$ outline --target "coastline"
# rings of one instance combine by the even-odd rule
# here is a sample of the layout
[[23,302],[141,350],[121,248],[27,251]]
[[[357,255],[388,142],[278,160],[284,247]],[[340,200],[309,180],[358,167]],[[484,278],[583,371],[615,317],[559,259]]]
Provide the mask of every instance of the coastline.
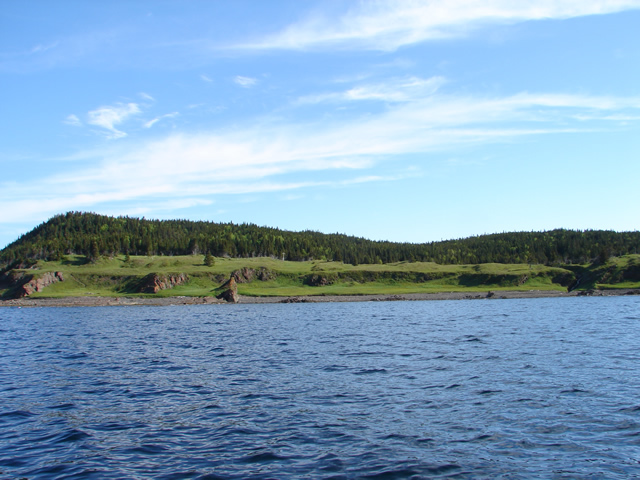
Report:
[[[332,295],[265,297],[240,296],[238,304],[314,303],[355,302],[384,301],[426,301],[449,300],[483,300],[542,298],[567,298],[581,296],[607,296],[640,295],[640,289],[617,289],[615,290],[598,290],[586,292],[541,291],[537,290],[525,291],[452,292],[420,293],[392,295]],[[235,305],[213,297],[186,297],[182,296],[146,298],[140,297],[97,297],[30,298],[26,297],[0,301],[0,307],[92,307],[115,306],[162,306],[219,304],[224,305]]]

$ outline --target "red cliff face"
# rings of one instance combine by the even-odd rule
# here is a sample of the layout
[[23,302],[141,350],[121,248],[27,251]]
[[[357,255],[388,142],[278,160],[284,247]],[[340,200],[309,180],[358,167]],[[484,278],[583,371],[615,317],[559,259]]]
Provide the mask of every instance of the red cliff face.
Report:
[[20,297],[28,296],[36,292],[41,292],[50,285],[64,280],[62,272],[47,272],[38,277],[33,277],[21,286],[18,290],[17,296]]
[[146,277],[145,281],[140,289],[141,293],[158,293],[159,291],[173,288],[179,285],[185,284],[189,279],[187,275],[183,273],[179,274],[169,274],[165,275],[155,274],[151,274]]

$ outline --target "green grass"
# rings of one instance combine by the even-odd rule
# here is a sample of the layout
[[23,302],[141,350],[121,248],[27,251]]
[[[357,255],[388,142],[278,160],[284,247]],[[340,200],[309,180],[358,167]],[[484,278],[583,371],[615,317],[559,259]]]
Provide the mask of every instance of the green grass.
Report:
[[[342,295],[429,293],[446,292],[485,292],[489,290],[564,290],[576,275],[584,275],[585,281],[580,288],[640,288],[640,278],[633,277],[636,266],[640,264],[640,255],[629,255],[612,259],[604,265],[569,266],[565,268],[520,264],[444,265],[427,262],[400,262],[382,265],[357,265],[321,261],[293,262],[269,258],[217,258],[214,266],[206,267],[202,256],[148,257],[135,255],[126,261],[124,256],[100,259],[94,263],[87,263],[83,256],[68,256],[57,262],[38,262],[35,269],[23,270],[26,274],[40,275],[46,272],[62,272],[66,280],[51,285],[42,292],[34,293],[31,297],[103,296],[107,297],[126,296],[151,296],[137,292],[132,286],[149,273],[164,274],[186,273],[190,278],[186,284],[159,292],[156,296],[213,296],[220,285],[233,272],[243,268],[266,269],[275,273],[275,279],[238,284],[238,290],[241,295],[261,296]],[[322,286],[305,285],[305,279],[312,275],[318,275],[331,280],[331,284]],[[10,290],[0,286],[0,296],[6,295]]]

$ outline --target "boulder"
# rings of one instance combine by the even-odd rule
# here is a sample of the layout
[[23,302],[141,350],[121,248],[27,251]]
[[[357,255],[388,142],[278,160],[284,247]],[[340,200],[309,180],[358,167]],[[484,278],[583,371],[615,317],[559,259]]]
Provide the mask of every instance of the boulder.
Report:
[[230,303],[238,303],[239,299],[237,288],[237,283],[233,275],[231,278],[222,285],[218,290],[223,290],[215,298],[224,300]]

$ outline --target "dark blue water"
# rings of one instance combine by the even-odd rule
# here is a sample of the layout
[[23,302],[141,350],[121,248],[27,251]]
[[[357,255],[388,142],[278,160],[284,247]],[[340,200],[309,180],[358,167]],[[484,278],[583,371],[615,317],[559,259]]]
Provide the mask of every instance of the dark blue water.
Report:
[[634,297],[466,301],[154,307],[0,309],[0,478],[158,479],[441,478],[559,479],[564,478],[640,478],[640,298]]

